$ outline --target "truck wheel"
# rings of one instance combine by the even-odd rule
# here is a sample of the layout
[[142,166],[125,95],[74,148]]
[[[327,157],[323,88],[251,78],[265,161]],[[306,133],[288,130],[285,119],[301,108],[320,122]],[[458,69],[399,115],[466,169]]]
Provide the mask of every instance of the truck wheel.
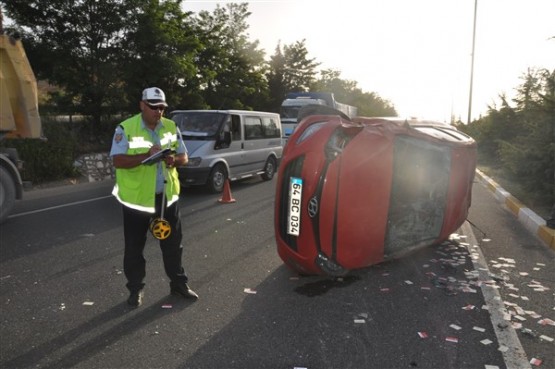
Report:
[[207,186],[210,192],[215,193],[222,193],[224,185],[227,178],[227,174],[224,165],[220,164],[216,164],[211,171],[207,182]]
[[13,181],[12,177],[8,171],[4,168],[0,166],[0,223],[3,223],[11,212],[15,204],[15,185]]
[[263,180],[268,181],[272,179],[273,178],[276,171],[276,159],[272,156],[268,158],[264,168],[264,172],[261,176]]

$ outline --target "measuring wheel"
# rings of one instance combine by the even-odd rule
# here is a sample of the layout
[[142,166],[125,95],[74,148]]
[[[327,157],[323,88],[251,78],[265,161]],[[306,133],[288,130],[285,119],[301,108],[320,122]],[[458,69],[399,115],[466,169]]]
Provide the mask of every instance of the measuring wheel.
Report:
[[170,223],[166,220],[162,218],[156,218],[151,221],[150,226],[150,230],[154,237],[160,240],[164,240],[164,239],[168,238],[171,233],[171,228]]

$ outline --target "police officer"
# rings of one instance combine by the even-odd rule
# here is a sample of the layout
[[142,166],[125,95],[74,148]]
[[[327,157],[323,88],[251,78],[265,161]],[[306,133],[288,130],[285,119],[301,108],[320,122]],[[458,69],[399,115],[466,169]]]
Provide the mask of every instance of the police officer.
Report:
[[[164,207],[163,218],[170,227],[170,234],[159,242],[162,253],[165,271],[170,280],[170,293],[197,300],[198,296],[188,285],[188,278],[182,265],[182,231],[178,204],[180,188],[176,166],[185,165],[188,161],[187,151],[178,128],[172,120],[162,117],[163,111],[167,106],[164,92],[156,87],[144,89],[140,103],[140,113],[124,121],[117,126],[112,142],[111,155],[116,172],[116,183],[112,193],[122,205],[125,247],[124,252],[124,272],[127,279],[126,287],[131,291],[127,303],[134,307],[141,306],[144,295],[145,261],[143,254],[149,228],[153,219],[160,219],[162,206]],[[175,154],[168,155],[156,163],[148,165],[141,162],[165,148],[171,149]]]

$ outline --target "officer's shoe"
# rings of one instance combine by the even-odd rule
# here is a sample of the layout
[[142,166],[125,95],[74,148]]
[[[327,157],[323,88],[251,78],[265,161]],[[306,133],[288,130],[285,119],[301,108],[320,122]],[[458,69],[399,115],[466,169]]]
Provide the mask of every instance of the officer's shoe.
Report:
[[136,308],[137,307],[141,306],[143,302],[144,292],[141,290],[137,291],[132,291],[129,296],[127,300],[128,305],[129,305]]
[[197,300],[199,298],[198,294],[191,289],[189,287],[186,283],[181,285],[171,285],[171,294],[173,295],[177,295],[181,296],[185,298]]

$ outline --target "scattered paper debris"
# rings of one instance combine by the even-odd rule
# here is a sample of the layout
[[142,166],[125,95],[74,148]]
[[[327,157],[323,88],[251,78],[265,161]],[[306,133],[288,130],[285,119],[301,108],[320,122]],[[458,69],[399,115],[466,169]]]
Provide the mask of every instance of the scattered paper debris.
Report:
[[94,302],[90,301],[84,301],[82,305],[89,306],[95,305],[94,304]]
[[542,364],[542,360],[541,359],[533,358],[530,360],[530,364],[537,366],[540,366]]
[[484,339],[484,340],[479,341],[484,345],[488,345],[494,342],[488,339]]
[[554,340],[554,338],[544,335],[540,335],[540,339],[550,342],[553,342]]
[[428,338],[428,334],[426,332],[420,331],[422,332],[418,332],[418,335],[421,336],[419,337],[423,339]]
[[456,337],[448,336],[450,337],[446,337],[445,340],[449,342],[458,343],[458,338]]
[[448,326],[451,328],[457,330],[461,330],[461,327],[455,324],[452,324]]
[[256,291],[251,289],[252,288],[246,288],[245,287],[244,292],[250,294],[254,294],[258,293]]
[[480,327],[476,326],[474,326],[473,329],[474,330],[481,332],[485,332],[485,328]]
[[538,321],[538,324],[543,325],[548,325],[555,326],[555,321],[552,320],[547,318],[545,318]]
[[173,306],[170,304],[163,304],[162,307],[164,309],[171,309]]

